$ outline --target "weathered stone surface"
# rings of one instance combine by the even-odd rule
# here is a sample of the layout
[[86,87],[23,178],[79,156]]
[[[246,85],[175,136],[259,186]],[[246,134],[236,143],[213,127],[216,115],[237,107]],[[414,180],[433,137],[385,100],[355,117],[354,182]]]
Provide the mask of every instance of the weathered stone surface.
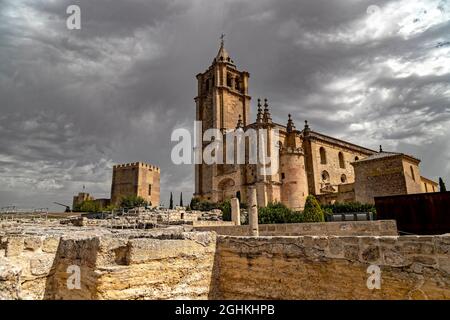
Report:
[[19,237],[15,236],[16,237],[9,237],[7,241],[6,246],[5,256],[8,257],[19,256],[22,252],[24,248],[24,241],[23,237]]
[[21,269],[19,266],[15,265],[8,260],[0,257],[0,300],[4,300],[17,299],[19,298],[18,294],[20,289],[20,282],[19,278],[20,278]]
[[41,248],[43,242],[41,237],[39,236],[32,236],[30,237],[26,237],[24,240],[24,247],[26,250],[30,250],[35,251]]
[[32,258],[30,261],[30,271],[32,275],[37,276],[45,275],[49,274],[51,268],[54,260],[54,256],[50,255],[47,255],[43,254]]
[[[253,237],[218,236],[211,232],[185,232],[183,228],[152,230],[123,230],[112,231],[100,228],[59,226],[44,228],[33,225],[0,229],[0,248],[5,251],[5,256],[0,256],[0,299],[205,299],[212,298],[235,299],[450,299],[450,256],[445,253],[450,240],[450,236],[416,237],[390,236],[379,236],[341,237],[337,236]],[[381,290],[369,290],[366,285],[368,276],[367,267],[372,264],[380,266],[382,279]],[[81,274],[81,289],[70,290],[67,285],[69,266],[79,266]],[[36,239],[43,238],[41,251]]]
[[[423,251],[430,252],[427,246],[429,239],[425,236],[422,244],[419,236],[415,241],[419,252],[404,251],[399,237],[390,237],[386,240],[382,237],[362,238],[351,240],[347,237],[329,237],[328,248],[320,250],[311,245],[314,240],[310,237],[285,237],[283,242],[278,238],[261,237],[257,238],[241,237],[228,237],[218,236],[218,251],[220,266],[226,266],[219,269],[216,278],[217,288],[215,297],[223,299],[426,299],[450,299],[449,256],[423,255]],[[374,263],[381,268],[381,290],[369,290],[366,284],[368,278],[367,267]],[[270,252],[270,255],[249,253],[247,247],[258,248],[256,253]],[[436,258],[438,263],[432,263]],[[305,251],[306,255],[301,254]]]
[[57,249],[59,244],[59,238],[57,237],[48,237],[44,239],[42,247],[42,251],[50,253],[52,253],[56,252]]
[[[305,235],[330,236],[334,235],[339,236],[352,236],[350,240],[348,241],[358,241],[353,236],[376,236],[380,235],[387,236],[397,236],[397,230],[395,221],[387,220],[382,220],[378,221],[367,221],[345,222],[306,223],[278,224],[258,224],[259,235],[264,236],[301,236]],[[198,231],[214,231],[220,235],[244,236],[249,234],[249,225],[234,226],[228,225],[229,226],[222,225],[216,226],[212,225],[208,226],[194,225],[194,229]]]

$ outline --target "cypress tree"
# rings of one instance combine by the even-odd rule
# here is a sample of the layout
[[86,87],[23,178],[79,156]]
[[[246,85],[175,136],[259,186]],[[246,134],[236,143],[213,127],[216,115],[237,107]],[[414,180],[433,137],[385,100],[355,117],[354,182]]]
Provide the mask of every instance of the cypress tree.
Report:
[[440,192],[444,192],[446,191],[446,187],[444,182],[443,181],[441,177],[440,176],[439,181]]
[[303,222],[324,222],[325,220],[323,211],[317,200],[313,195],[309,195],[306,199],[305,207],[303,213]]
[[181,191],[180,198],[180,207],[183,207],[183,198],[182,193]]
[[171,191],[170,195],[169,208],[169,209],[173,209],[173,196]]

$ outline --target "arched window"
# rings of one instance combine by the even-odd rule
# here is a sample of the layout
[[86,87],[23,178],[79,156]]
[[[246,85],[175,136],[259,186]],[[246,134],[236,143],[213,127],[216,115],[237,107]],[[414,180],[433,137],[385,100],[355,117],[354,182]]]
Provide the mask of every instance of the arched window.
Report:
[[227,86],[231,88],[232,86],[232,79],[230,74],[227,74]]
[[357,161],[359,160],[359,157],[357,155],[354,160]]
[[428,188],[426,183],[424,182],[425,191],[428,192]]
[[330,177],[328,172],[327,171],[323,171],[321,176],[324,183],[325,182],[329,182]]
[[238,91],[242,90],[241,89],[241,81],[239,77],[236,77],[235,82],[235,89]]
[[342,183],[346,183],[347,182],[347,178],[345,174],[342,174],[341,177],[341,181]]
[[339,152],[339,156],[338,154],[339,160],[339,164],[340,168],[345,169],[345,165],[344,156],[342,152]]
[[327,163],[326,154],[325,148],[321,147],[320,148],[319,150],[320,154],[320,160],[321,164],[325,164]]
[[415,181],[415,177],[413,168],[414,167],[410,166],[411,178],[412,176],[413,181]]

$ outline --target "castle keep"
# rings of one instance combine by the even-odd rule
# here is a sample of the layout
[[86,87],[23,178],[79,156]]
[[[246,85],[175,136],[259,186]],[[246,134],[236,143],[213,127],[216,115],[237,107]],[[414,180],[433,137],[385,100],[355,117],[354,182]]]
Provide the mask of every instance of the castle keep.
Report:
[[[198,88],[196,103],[196,120],[202,122],[202,135],[208,128],[220,129],[223,134],[228,130],[257,130],[266,129],[269,133],[276,129],[280,133],[276,151],[279,155],[278,172],[271,175],[260,175],[261,164],[204,164],[195,164],[195,197],[209,201],[218,202],[234,197],[246,199],[249,187],[256,187],[259,206],[264,206],[269,202],[280,202],[294,209],[303,209],[306,197],[310,194],[314,195],[323,203],[354,201],[373,203],[375,196],[428,192],[437,191],[435,182],[420,176],[419,165],[420,160],[400,153],[377,151],[334,138],[312,130],[306,120],[303,129],[297,129],[290,114],[285,125],[273,122],[268,101],[258,99],[256,121],[252,122],[250,116],[249,73],[238,69],[225,48],[223,40],[219,51],[209,68],[203,73],[197,74]],[[210,142],[203,142],[202,147],[203,152]],[[262,146],[259,139],[256,147],[258,151]],[[264,150],[270,150],[268,140]]]
[[153,206],[158,206],[160,202],[160,168],[152,165],[140,162],[116,165],[113,168],[113,172],[111,192],[111,203],[117,205],[118,205],[123,197],[130,196],[138,196],[142,198]]

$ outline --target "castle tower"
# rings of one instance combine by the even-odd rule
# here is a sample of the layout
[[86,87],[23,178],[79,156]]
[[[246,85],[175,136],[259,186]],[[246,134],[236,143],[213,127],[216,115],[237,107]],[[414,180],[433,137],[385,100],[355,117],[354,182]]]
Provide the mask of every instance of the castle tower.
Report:
[[[222,130],[221,131],[235,129],[238,122],[244,127],[249,124],[250,97],[248,94],[248,86],[249,72],[238,70],[226,49],[222,38],[219,50],[210,67],[203,73],[201,73],[196,76],[198,83],[198,93],[195,99],[196,105],[196,120],[202,122],[202,135],[207,129],[214,128]],[[206,195],[213,189],[213,177],[217,175],[217,165],[195,164],[195,196],[199,196],[208,200],[213,200],[211,194]],[[204,143],[202,147],[202,152],[205,147],[209,143]]]
[[305,161],[304,152],[302,148],[302,142],[290,114],[289,114],[286,128],[287,132],[285,143],[280,152],[280,172],[282,184],[281,187],[281,202],[291,208],[298,210],[303,209],[307,195],[309,194],[306,174],[305,169]]
[[138,196],[142,198],[153,206],[158,206],[160,203],[160,168],[152,165],[140,162],[135,163],[121,164],[113,166],[113,171],[111,191],[111,203],[118,206],[123,198],[129,196]]

